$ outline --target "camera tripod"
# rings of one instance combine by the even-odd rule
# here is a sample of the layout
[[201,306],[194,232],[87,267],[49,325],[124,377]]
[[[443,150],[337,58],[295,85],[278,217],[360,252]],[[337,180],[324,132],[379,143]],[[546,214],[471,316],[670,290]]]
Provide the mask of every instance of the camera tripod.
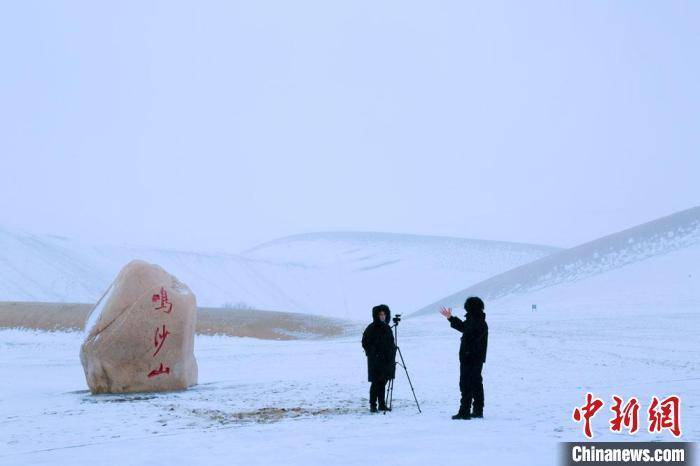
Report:
[[[401,362],[397,362],[394,354],[394,364],[402,367],[403,368],[410,386],[419,413],[422,412],[418,401],[403,357],[399,346],[398,345],[398,325],[401,319],[400,313],[393,318],[394,325],[391,326],[394,332],[394,337],[395,353],[397,352],[400,358]],[[386,399],[388,402],[388,409],[391,411],[393,399],[393,392],[395,376],[394,372],[394,378],[390,379],[387,386]]]

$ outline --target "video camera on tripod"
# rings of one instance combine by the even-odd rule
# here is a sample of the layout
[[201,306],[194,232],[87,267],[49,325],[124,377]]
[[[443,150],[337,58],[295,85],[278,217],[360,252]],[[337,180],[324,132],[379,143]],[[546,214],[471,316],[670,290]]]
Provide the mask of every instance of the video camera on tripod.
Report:
[[[395,348],[394,359],[394,364],[399,365],[403,368],[412,391],[415,402],[420,414],[422,412],[413,387],[402,353],[398,344],[398,326],[401,321],[401,314],[395,314],[392,320],[393,324],[392,326],[394,333],[394,344]],[[389,412],[392,407],[394,382],[395,378],[391,378],[387,386],[386,398],[388,401]],[[401,363],[397,362],[395,358],[396,353],[400,355]]]

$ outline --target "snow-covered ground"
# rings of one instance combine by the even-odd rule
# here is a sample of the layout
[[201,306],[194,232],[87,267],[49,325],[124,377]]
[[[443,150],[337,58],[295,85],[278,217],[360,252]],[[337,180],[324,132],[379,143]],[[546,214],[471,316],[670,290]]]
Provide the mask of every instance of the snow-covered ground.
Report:
[[447,294],[498,273],[542,257],[558,250],[545,246],[452,238],[378,233],[329,233],[294,236],[263,244],[243,254],[203,253],[128,246],[95,245],[56,236],[32,234],[0,229],[0,301],[96,302],[123,266],[134,259],[142,259],[162,266],[194,290],[200,306],[219,307],[227,305],[288,312],[300,312],[352,319],[362,318],[367,309],[384,299],[405,312],[410,312]]
[[[418,415],[403,373],[399,369],[394,412],[385,415],[368,413],[366,370],[359,333],[325,340],[268,341],[245,338],[197,336],[195,350],[200,368],[199,386],[187,391],[174,393],[91,396],[87,390],[78,356],[80,333],[47,333],[17,329],[0,330],[0,464],[150,464],[157,461],[169,464],[367,464],[369,458],[380,464],[557,464],[558,442],[583,440],[582,428],[570,415],[589,391],[607,403],[593,421],[594,440],[674,440],[670,433],[646,433],[646,409],[652,396],[680,395],[682,402],[682,441],[700,441],[700,311],[700,209],[696,208],[564,251],[488,279],[425,308],[420,316],[403,319],[398,339],[424,412]],[[483,292],[490,331],[488,359],[484,369],[486,404],[484,420],[451,421],[458,406],[458,336],[437,313],[437,304],[461,306],[465,295]],[[633,437],[608,431],[611,395],[639,398],[641,430]],[[269,261],[266,250],[292,267],[327,268],[323,257],[310,255],[301,267],[293,247],[283,241],[248,253],[258,261]],[[380,258],[355,256],[358,270]],[[359,309],[368,321],[370,309]],[[396,311],[402,311],[389,299],[385,300]],[[386,247],[382,258],[391,257]]]
[[[645,406],[652,395],[679,394],[683,401],[683,440],[700,440],[699,316],[696,303],[659,307],[611,307],[610,303],[577,305],[573,297],[565,312],[532,312],[519,308],[488,306],[487,315],[490,327],[489,355],[485,366],[486,416],[483,420],[451,421],[459,402],[457,353],[460,336],[437,314],[404,320],[400,327],[399,340],[424,413],[417,414],[405,376],[399,371],[395,395],[395,411],[386,415],[368,413],[365,359],[357,336],[327,340],[290,342],[221,337],[197,337],[195,350],[200,367],[200,384],[192,390],[177,393],[92,396],[87,391],[78,357],[80,334],[0,330],[0,464],[177,464],[366,464],[369,457],[391,464],[470,464],[556,464],[557,442],[582,439],[581,426],[572,422],[571,413],[589,391],[609,402],[610,395],[637,396]],[[608,407],[594,419],[594,435],[597,440],[630,440],[629,435],[608,432]],[[640,432],[633,439],[673,440],[671,435]]]

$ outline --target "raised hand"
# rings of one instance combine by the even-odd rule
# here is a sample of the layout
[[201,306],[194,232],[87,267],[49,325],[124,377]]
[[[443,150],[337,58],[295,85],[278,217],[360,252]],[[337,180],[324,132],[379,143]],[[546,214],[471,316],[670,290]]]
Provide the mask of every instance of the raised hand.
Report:
[[451,308],[447,308],[443,306],[441,306],[440,313],[442,315],[446,318],[448,319],[452,317],[452,313]]

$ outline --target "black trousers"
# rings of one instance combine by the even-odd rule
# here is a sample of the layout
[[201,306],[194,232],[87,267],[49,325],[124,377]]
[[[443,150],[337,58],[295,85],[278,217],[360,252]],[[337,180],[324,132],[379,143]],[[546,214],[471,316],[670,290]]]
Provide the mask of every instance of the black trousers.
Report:
[[462,362],[460,365],[460,380],[459,384],[461,393],[460,411],[469,413],[473,403],[473,412],[483,412],[484,402],[484,395],[482,375],[483,362]]
[[375,406],[379,401],[379,406],[385,406],[385,389],[387,380],[375,380],[371,382],[370,389],[370,405]]

